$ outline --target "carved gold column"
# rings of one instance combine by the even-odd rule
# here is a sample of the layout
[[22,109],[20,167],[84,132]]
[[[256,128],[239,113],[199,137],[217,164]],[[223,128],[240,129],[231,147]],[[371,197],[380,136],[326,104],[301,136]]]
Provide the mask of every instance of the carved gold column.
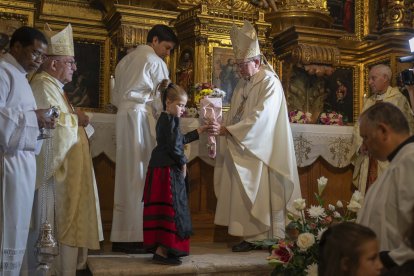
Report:
[[385,1],[380,1],[380,6],[382,2],[380,17],[381,24],[379,27],[380,32],[383,33],[399,31],[408,31],[412,32],[413,24],[413,5],[410,1],[398,0],[389,0]]
[[210,78],[209,78],[207,74],[208,70],[206,60],[208,45],[208,38],[204,36],[197,36],[196,39],[195,52],[194,59],[195,71],[194,82],[197,83],[204,82],[208,82]]

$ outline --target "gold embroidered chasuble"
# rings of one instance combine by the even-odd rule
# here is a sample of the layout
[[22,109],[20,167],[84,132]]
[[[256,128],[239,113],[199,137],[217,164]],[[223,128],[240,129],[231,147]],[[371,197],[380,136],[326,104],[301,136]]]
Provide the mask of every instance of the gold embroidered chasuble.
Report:
[[[83,247],[91,249],[99,249],[99,242],[102,238],[102,234],[98,196],[96,192],[96,184],[88,140],[84,128],[78,126],[78,119],[72,108],[65,98],[60,82],[45,72],[43,72],[34,76],[31,84],[36,101],[39,108],[47,108],[51,106],[58,106],[60,114],[56,128],[52,133],[53,145],[51,165],[47,178],[54,177],[56,188],[56,206],[57,240],[63,244],[75,247]],[[40,187],[43,178],[45,151],[45,147],[42,147],[42,151],[37,157],[37,175],[36,188]]]

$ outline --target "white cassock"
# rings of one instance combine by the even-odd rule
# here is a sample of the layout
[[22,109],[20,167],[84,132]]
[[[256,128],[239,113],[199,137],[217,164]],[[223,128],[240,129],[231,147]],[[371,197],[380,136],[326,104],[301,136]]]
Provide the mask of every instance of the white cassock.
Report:
[[412,142],[402,147],[389,164],[388,168],[376,181],[370,188],[367,193],[362,207],[358,215],[357,222],[371,228],[376,234],[380,242],[380,251],[390,251],[389,255],[399,266],[406,261],[414,259],[414,251],[403,242],[408,229],[412,229],[413,220],[414,194],[414,187],[413,183],[414,179],[414,143]]
[[[283,237],[285,225],[285,208],[290,205],[291,200],[301,197],[300,188],[294,146],[283,89],[279,80],[272,71],[261,67],[260,71],[248,81],[241,79],[235,89],[231,102],[231,108],[227,115],[225,126],[231,134],[220,140],[220,153],[217,158],[214,176],[215,191],[217,198],[217,205],[215,217],[215,224],[227,226],[230,235],[248,237],[255,239],[271,237]],[[238,111],[244,99],[245,100],[242,116],[237,120]]]
[[[118,109],[116,120],[116,168],[115,185],[114,206],[111,236],[110,241],[115,242],[132,242],[143,241],[143,208],[142,199],[146,173],[152,150],[155,146],[155,120],[154,115],[155,110],[154,101],[151,101],[151,93],[154,93],[159,83],[164,79],[168,79],[169,72],[165,63],[154,51],[152,47],[145,45],[140,45],[133,51],[123,58],[118,64],[115,71],[115,86],[112,92],[111,101]],[[157,102],[159,108],[159,98]]]
[[35,113],[36,105],[31,89],[26,78],[26,72],[11,54],[5,54],[0,59],[0,130],[1,181],[1,194],[0,201],[1,225],[0,230],[1,236],[0,275],[19,275],[22,261],[26,246],[35,187],[36,167],[35,155],[34,153],[39,133],[37,118]]

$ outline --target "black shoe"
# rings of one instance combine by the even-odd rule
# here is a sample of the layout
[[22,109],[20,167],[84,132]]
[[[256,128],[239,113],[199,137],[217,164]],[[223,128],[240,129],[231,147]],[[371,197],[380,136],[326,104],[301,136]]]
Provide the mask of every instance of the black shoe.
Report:
[[182,261],[177,257],[164,257],[155,253],[153,256],[153,261],[160,264],[167,265],[178,265],[182,264]]
[[246,241],[243,241],[238,244],[233,246],[232,248],[232,252],[247,252],[258,248],[259,247],[254,244]]
[[113,242],[112,245],[112,252],[122,252],[128,254],[145,254],[146,252],[147,251],[143,248],[143,244],[142,243],[134,242]]

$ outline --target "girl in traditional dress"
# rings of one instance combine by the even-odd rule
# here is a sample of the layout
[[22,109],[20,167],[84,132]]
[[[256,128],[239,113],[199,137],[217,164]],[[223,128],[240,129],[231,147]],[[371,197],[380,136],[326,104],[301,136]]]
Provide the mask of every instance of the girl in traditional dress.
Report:
[[180,131],[179,118],[183,115],[188,98],[186,92],[179,86],[171,83],[162,93],[161,98],[164,110],[157,121],[156,130],[157,145],[152,152],[147,173],[143,199],[144,205],[144,245],[150,252],[154,253],[153,260],[159,263],[173,265],[178,265],[182,263],[180,257],[189,255],[189,238],[192,233],[192,228],[185,181],[186,177],[186,167],[187,159],[184,154],[184,145],[199,138],[199,134],[205,131],[208,126],[201,126],[197,129],[184,135]]
[[319,254],[318,275],[321,276],[378,276],[381,274],[382,264],[379,257],[379,244],[375,234],[371,229],[356,223],[348,222],[344,222],[330,227],[324,232],[321,238],[319,246]]

